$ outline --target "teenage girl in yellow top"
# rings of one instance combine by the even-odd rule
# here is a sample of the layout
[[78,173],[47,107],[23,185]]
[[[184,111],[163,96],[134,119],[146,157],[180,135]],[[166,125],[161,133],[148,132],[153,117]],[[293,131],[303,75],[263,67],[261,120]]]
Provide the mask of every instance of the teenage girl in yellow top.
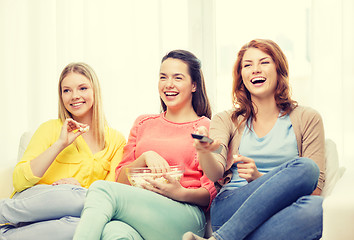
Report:
[[83,63],[72,63],[65,67],[61,74],[59,81],[59,119],[50,120],[42,124],[34,134],[21,160],[15,168],[13,178],[15,193],[12,199],[7,199],[0,201],[0,221],[3,225],[0,229],[0,239],[72,239],[83,206],[87,188],[96,180],[104,180],[115,181],[115,170],[122,157],[123,148],[126,142],[122,134],[108,126],[103,113],[100,88],[97,76],[91,67]]

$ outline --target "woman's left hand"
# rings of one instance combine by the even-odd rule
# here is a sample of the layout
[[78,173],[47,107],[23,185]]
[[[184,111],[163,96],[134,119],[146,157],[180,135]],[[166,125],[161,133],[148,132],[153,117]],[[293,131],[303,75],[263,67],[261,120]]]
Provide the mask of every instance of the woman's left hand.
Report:
[[63,178],[51,184],[54,185],[69,184],[81,186],[81,185],[78,180],[77,180],[74,178]]
[[240,177],[245,179],[247,182],[251,182],[256,179],[263,175],[263,174],[260,173],[257,168],[254,160],[250,158],[241,155],[237,155],[236,157],[235,155],[234,163],[237,163],[237,170],[239,174]]
[[145,180],[151,184],[145,184],[143,187],[146,189],[157,193],[170,198],[174,200],[180,201],[184,201],[183,197],[183,193],[185,189],[180,183],[180,182],[175,179],[168,174],[161,175],[169,181],[167,183],[154,180],[150,178],[146,178]]

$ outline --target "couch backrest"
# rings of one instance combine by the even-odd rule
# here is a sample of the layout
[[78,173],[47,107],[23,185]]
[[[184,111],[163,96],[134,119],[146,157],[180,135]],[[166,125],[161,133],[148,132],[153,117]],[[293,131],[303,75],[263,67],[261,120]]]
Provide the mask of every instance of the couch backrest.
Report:
[[24,132],[21,137],[20,140],[18,151],[17,161],[21,161],[20,160],[22,157],[30,141],[33,134],[33,132],[29,131],[25,132]]
[[326,167],[325,176],[325,184],[321,195],[325,197],[329,195],[332,191],[335,185],[339,179],[343,174],[345,170],[345,168],[343,167],[339,167],[339,163],[338,156],[337,148],[335,142],[330,139],[326,139],[325,146]]
[[[325,176],[326,178],[325,184],[321,195],[325,197],[329,195],[331,195],[330,194],[339,178],[344,174],[345,168],[343,167],[339,167],[338,155],[337,148],[335,142],[330,139],[326,139],[325,146],[326,168]],[[22,157],[33,134],[33,132],[29,131],[22,133],[22,135],[20,141],[18,152],[18,156],[17,160],[19,161]]]

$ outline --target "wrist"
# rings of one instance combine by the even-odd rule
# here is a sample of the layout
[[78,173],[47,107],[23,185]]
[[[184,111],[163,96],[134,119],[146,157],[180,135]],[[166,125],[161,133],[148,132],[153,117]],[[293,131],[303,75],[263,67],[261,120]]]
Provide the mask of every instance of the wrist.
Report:
[[130,167],[145,167],[148,165],[146,164],[147,160],[148,152],[145,152],[143,153],[130,164],[129,163]]
[[60,150],[61,151],[66,148],[66,144],[62,141],[60,139],[56,141],[52,146]]
[[190,189],[184,188],[182,185],[179,191],[177,199],[174,199],[179,201],[182,202],[189,202],[188,195],[188,190]]

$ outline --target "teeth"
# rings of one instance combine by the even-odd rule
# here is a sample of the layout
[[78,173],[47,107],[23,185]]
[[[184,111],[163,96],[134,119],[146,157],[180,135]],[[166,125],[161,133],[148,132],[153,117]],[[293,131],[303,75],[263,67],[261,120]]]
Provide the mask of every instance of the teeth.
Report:
[[179,93],[171,92],[165,92],[165,95],[168,96],[175,96]]
[[262,77],[258,77],[253,79],[250,81],[253,83],[261,83],[265,81],[266,79]]
[[83,103],[76,103],[72,104],[72,106],[78,106],[82,104]]

